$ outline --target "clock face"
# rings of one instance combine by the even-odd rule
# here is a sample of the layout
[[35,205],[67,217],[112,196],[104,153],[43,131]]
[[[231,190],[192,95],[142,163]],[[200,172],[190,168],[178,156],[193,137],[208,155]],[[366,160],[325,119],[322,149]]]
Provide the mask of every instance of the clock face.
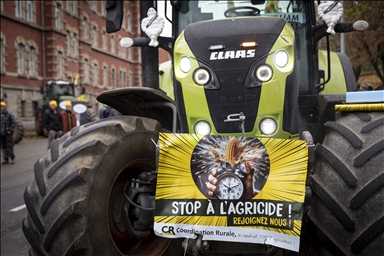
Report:
[[215,193],[218,198],[222,200],[237,200],[241,198],[243,194],[244,189],[243,184],[239,177],[233,174],[225,174],[218,178],[218,179],[216,191]]

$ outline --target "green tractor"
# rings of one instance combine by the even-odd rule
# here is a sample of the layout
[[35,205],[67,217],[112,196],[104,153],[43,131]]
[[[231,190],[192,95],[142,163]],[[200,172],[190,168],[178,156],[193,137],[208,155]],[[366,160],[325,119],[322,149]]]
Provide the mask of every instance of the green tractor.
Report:
[[58,80],[57,81],[49,80],[51,81],[46,81],[40,89],[43,98],[35,104],[35,129],[37,135],[42,135],[47,136],[47,132],[43,126],[44,116],[46,112],[49,108],[49,101],[54,100],[58,103],[58,108],[60,111],[65,110],[65,101],[70,100],[73,106],[73,110],[79,115],[79,121],[80,125],[88,123],[96,120],[96,115],[93,109],[89,105],[86,101],[84,86],[82,89],[81,94],[78,93],[78,89],[74,82],[70,82]]
[[[101,120],[74,128],[71,132],[53,142],[50,150],[34,166],[35,180],[25,189],[24,198],[28,213],[22,224],[24,234],[31,246],[30,255],[368,255],[382,255],[384,235],[384,167],[383,105],[379,94],[372,92],[356,92],[357,84],[349,61],[343,53],[330,52],[328,40],[326,52],[318,49],[319,40],[329,37],[326,24],[317,25],[316,8],[320,1],[164,1],[165,6],[172,6],[172,37],[158,37],[159,46],[172,54],[172,62],[158,67],[158,48],[149,46],[150,39],[143,34],[141,38],[130,39],[132,46],[142,47],[143,83],[145,87],[121,88],[103,92],[98,97],[99,101],[118,110],[123,116]],[[165,195],[156,190],[160,181],[170,188],[179,185],[178,196],[182,197],[188,190],[182,184],[166,184],[175,177],[159,177],[160,162],[167,154],[162,153],[158,141],[169,134],[185,137],[206,134],[219,137],[254,138],[269,142],[280,139],[288,143],[304,141],[307,157],[302,161],[307,166],[304,178],[305,199],[302,218],[296,236],[302,241],[298,251],[274,245],[269,236],[259,243],[227,239],[206,239],[213,230],[194,232],[188,237],[177,237],[178,230],[172,225],[162,226],[161,232],[156,232],[154,223],[155,209],[162,204],[157,198]],[[120,30],[123,14],[122,1],[107,1],[107,31],[112,32]],[[362,22],[340,23],[335,26],[335,31],[341,33],[359,30]],[[183,203],[190,212],[202,205],[195,194]],[[140,1],[141,17],[146,17],[147,11],[157,1]],[[171,169],[183,164],[175,160],[166,168]],[[258,233],[254,228],[246,239]],[[285,172],[285,179],[294,173]],[[185,148],[177,148],[181,153]],[[285,153],[290,155],[294,150]]]

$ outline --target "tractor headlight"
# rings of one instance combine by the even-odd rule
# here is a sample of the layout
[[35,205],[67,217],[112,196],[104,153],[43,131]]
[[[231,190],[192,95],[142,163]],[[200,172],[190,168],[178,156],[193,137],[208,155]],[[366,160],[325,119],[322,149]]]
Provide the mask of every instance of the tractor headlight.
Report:
[[185,73],[188,73],[190,71],[191,67],[191,62],[189,58],[185,56],[181,58],[179,62],[180,69]]
[[195,83],[200,84],[198,85],[203,85],[207,84],[210,78],[210,74],[209,73],[206,69],[202,68],[200,68],[196,70],[194,74],[194,79]]
[[275,55],[274,61],[276,66],[280,67],[281,68],[287,65],[288,61],[288,56],[287,52],[280,50],[282,51],[278,51]]
[[195,124],[194,130],[196,134],[201,134],[206,135],[210,134],[211,130],[210,124],[205,121],[200,121]]
[[260,81],[265,82],[269,81],[272,78],[273,72],[270,66],[266,65],[261,65],[256,71],[256,76]]
[[263,134],[267,135],[271,135],[271,134],[275,133],[275,132],[277,128],[277,124],[275,120],[271,118],[264,118],[260,123],[260,130]]

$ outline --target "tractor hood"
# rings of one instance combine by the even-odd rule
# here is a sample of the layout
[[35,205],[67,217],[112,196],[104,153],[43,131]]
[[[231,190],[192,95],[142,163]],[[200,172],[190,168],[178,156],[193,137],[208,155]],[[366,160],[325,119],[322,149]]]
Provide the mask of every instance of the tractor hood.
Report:
[[[229,122],[223,122],[228,115],[242,112],[246,117],[244,127],[246,132],[252,131],[257,116],[262,82],[256,83],[252,82],[256,68],[265,63],[272,47],[280,35],[286,23],[285,19],[275,18],[256,17],[258,18],[242,18],[219,20],[195,23],[187,26],[184,32],[185,40],[190,48],[199,65],[208,69],[214,78],[214,84],[205,86],[205,93],[211,117],[216,129],[220,133],[231,133],[240,131],[239,123]],[[255,42],[255,46],[248,48],[242,45],[246,42]]]
[[[184,35],[187,42],[195,56],[203,60],[207,61],[211,60],[211,52],[216,50],[208,50],[212,46],[221,45],[225,48],[217,50],[217,52],[224,51],[223,52],[245,50],[241,47],[241,43],[246,42],[256,42],[257,45],[255,49],[256,58],[268,53],[274,43],[281,32],[286,23],[285,19],[277,18],[240,18],[236,19],[230,19],[210,21],[191,24],[184,30]],[[233,58],[224,58],[235,61],[241,58],[235,57]]]

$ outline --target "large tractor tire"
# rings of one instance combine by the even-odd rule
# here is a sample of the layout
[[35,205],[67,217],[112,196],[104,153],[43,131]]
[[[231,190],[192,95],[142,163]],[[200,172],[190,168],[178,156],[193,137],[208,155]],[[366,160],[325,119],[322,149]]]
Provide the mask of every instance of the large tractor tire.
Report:
[[138,239],[129,233],[124,223],[121,210],[124,200],[123,189],[127,181],[137,177],[140,173],[155,170],[155,156],[156,148],[152,140],[157,141],[161,125],[155,120],[143,118],[123,116],[109,119],[100,120],[74,128],[68,133],[53,142],[51,148],[44,157],[36,162],[34,168],[35,178],[31,185],[25,189],[24,198],[28,213],[22,224],[24,234],[31,246],[30,255],[109,255],[161,255],[176,247],[168,246],[177,244],[171,240],[155,236],[152,231],[149,237]]
[[369,112],[341,113],[337,112],[336,122],[331,121],[326,123],[326,133],[323,143],[316,145],[317,161],[314,174],[310,178],[309,183],[312,190],[312,198],[311,207],[308,216],[315,228],[315,236],[323,245],[316,248],[321,252],[316,255],[350,255],[381,256],[384,252],[384,116],[383,112]]
[[21,121],[17,119],[15,119],[15,125],[13,135],[13,140],[14,144],[16,144],[20,142],[23,138],[24,134],[24,129],[23,125]]
[[92,122],[96,120],[96,115],[93,109],[91,108],[87,108],[86,114],[87,122],[89,122],[87,123]]

